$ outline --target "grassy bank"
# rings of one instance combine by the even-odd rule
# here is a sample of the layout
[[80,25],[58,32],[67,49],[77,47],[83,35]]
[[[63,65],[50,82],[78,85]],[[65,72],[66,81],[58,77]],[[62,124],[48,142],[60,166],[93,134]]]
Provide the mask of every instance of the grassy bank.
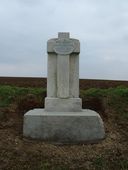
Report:
[[[128,88],[122,86],[118,86],[120,87],[105,89],[99,89],[93,88],[83,91],[80,92],[80,96],[82,97],[83,101],[85,101],[85,109],[86,107],[86,101],[90,99],[90,101],[94,99],[95,99],[95,103],[97,103],[99,102],[100,107],[98,111],[105,112],[107,112],[107,110],[110,110],[115,113],[118,118],[121,119],[128,120]],[[94,111],[95,109],[94,105],[92,106],[92,110],[94,106]],[[84,105],[83,106],[84,108]],[[90,106],[91,108],[91,105]]]
[[38,141],[26,139],[22,136],[23,116],[25,112],[33,108],[40,107],[44,107],[44,99],[46,95],[46,89],[38,88],[27,88],[11,86],[0,86],[0,134],[1,138],[0,143],[0,169],[5,170],[69,170],[69,169],[76,170],[128,170],[128,88],[120,86],[121,87],[106,89],[99,89],[93,88],[86,90],[80,90],[80,96],[83,101],[83,108],[93,109],[98,112],[102,116],[105,126],[106,135],[106,139],[97,144],[83,145],[72,145],[56,146],[42,141]]

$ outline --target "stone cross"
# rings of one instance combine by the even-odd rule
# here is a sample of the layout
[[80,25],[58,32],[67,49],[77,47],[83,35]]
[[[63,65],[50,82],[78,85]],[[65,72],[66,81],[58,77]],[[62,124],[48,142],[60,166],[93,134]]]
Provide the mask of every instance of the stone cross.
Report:
[[59,33],[58,38],[52,39],[47,42],[48,62],[48,66],[47,89],[47,96],[45,99],[45,105],[44,109],[39,109],[41,108],[31,110],[27,112],[24,116],[23,135],[26,137],[30,137],[36,139],[40,139],[51,142],[56,143],[91,143],[96,142],[99,140],[104,139],[105,135],[104,126],[99,114],[94,111],[86,109],[82,110],[82,102],[79,96],[79,62],[80,44],[78,40],[70,38],[68,33]]
[[[79,98],[79,61],[80,45],[79,40],[73,39],[70,38],[69,33],[58,33],[58,38],[52,39],[49,40],[47,44],[48,60],[48,69],[47,88],[47,97],[45,101],[46,110],[49,110],[50,102],[51,102],[55,104],[55,100],[58,101],[54,98],[63,99],[70,99],[71,102],[71,98],[78,98],[72,102],[76,101],[75,102],[79,100],[81,106],[81,102]],[[61,104],[63,101],[65,100],[61,100]],[[70,109],[68,110],[67,108],[67,111],[71,111]],[[54,102],[53,101],[52,99],[55,99]],[[47,106],[48,103],[48,108]]]
[[66,98],[73,97],[78,97],[79,95],[79,60],[78,55],[80,51],[80,45],[78,40],[72,39],[69,38],[69,33],[59,33],[58,35],[58,39],[53,39],[49,40],[47,45],[48,59],[48,80],[47,86],[48,84],[47,91],[48,91],[47,96],[50,97]]

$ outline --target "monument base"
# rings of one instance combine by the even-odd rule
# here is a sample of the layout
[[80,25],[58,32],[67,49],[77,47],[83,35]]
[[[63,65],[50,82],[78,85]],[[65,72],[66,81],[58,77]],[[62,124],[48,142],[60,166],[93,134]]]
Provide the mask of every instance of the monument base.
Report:
[[62,112],[63,109],[63,112],[81,112],[82,110],[82,100],[79,98],[67,98],[69,99],[65,98],[67,99],[54,98],[46,97],[45,100],[45,111],[50,112]]
[[42,140],[58,144],[83,143],[96,143],[97,141],[105,138],[105,133],[103,124],[102,120],[99,115],[95,111],[89,110],[82,110],[82,112],[52,112],[47,112],[43,109],[35,109],[27,112],[24,116],[23,134],[25,137],[29,137],[35,139],[42,139]]

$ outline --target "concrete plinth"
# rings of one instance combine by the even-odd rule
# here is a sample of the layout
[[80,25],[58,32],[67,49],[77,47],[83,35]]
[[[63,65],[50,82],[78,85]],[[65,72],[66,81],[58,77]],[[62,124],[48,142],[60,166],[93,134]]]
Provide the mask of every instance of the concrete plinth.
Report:
[[69,99],[54,98],[46,97],[45,100],[45,111],[50,112],[63,112],[61,111],[66,112],[78,112],[82,111],[82,100],[79,98],[67,98]]
[[84,110],[81,112],[47,112],[43,109],[33,109],[35,110],[31,110],[24,115],[24,119],[23,134],[25,137],[29,137],[35,139],[42,139],[49,142],[56,143],[61,143],[65,144],[69,143],[87,143],[89,142],[94,143],[104,138],[105,136],[104,128],[102,120],[99,115],[95,111],[89,110]]

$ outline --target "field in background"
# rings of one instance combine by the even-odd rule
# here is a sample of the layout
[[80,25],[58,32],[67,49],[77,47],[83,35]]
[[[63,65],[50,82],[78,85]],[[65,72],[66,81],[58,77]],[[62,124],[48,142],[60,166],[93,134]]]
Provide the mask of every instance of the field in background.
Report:
[[22,136],[23,122],[23,115],[29,110],[35,108],[40,108],[44,107],[44,99],[46,95],[46,89],[37,87],[21,87],[5,85],[0,85],[0,138],[1,136],[0,145],[0,169],[3,170],[70,170],[68,169],[77,170],[128,170],[128,87],[124,87],[123,85],[115,88],[90,88],[86,90],[80,89],[80,96],[83,101],[83,108],[93,109],[99,113],[103,119],[105,126],[106,135],[106,139],[97,144],[81,145],[66,145],[58,146],[51,144],[47,142],[38,141],[27,139]]
[[[47,81],[46,78],[40,78],[24,77],[0,77],[0,85],[13,85],[23,87],[41,87],[46,88]],[[97,88],[108,88],[112,87],[123,86],[121,85],[128,87],[128,81],[119,81],[107,80],[103,80],[87,79],[80,79],[80,89]]]

